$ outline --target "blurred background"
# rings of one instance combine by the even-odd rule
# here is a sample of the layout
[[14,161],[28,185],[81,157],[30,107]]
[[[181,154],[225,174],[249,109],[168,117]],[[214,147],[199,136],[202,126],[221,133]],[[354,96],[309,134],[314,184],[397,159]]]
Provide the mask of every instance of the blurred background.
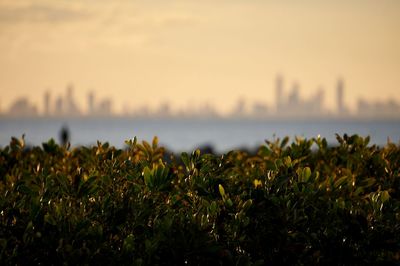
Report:
[[0,146],[8,145],[11,137],[24,135],[28,144],[38,145],[52,137],[58,140],[62,128],[68,132],[68,138],[73,146],[95,144],[96,140],[107,141],[118,147],[123,147],[125,140],[136,136],[140,139],[150,140],[157,134],[161,143],[173,150],[190,150],[199,146],[212,145],[218,151],[241,147],[253,147],[275,137],[298,136],[309,138],[321,135],[333,143],[336,133],[370,135],[373,143],[384,146],[388,139],[398,143],[400,139],[400,0],[374,0],[325,1],[309,0],[289,1],[267,0],[219,0],[215,1],[175,0],[134,1],[130,0],[84,0],[78,1],[56,0],[1,0],[0,5]]

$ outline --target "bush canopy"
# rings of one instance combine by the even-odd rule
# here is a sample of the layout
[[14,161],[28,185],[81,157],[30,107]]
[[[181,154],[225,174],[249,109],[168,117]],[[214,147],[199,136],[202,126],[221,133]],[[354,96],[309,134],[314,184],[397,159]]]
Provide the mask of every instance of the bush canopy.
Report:
[[400,147],[392,142],[382,147],[369,144],[369,137],[337,136],[338,144],[330,146],[324,138],[303,139],[297,138],[292,141],[287,138],[267,141],[253,154],[237,149],[222,155],[203,154],[198,150],[176,156],[159,147],[156,137],[151,144],[145,141],[138,143],[136,138],[126,142],[126,149],[117,149],[107,143],[74,148],[58,145],[52,139],[40,147],[25,147],[23,139],[12,138],[11,143],[0,150],[0,265],[62,264],[137,265],[301,265],[305,264],[354,265],[400,263]]

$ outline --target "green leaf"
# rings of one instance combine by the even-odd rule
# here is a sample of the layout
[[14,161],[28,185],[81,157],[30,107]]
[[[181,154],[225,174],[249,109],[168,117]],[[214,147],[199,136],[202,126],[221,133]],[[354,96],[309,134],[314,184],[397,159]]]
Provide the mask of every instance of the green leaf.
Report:
[[355,190],[354,195],[357,196],[361,194],[365,192],[364,191],[363,187],[359,187]]
[[233,203],[231,199],[229,197],[226,201],[226,205],[227,203],[228,207],[232,207],[233,205]]
[[135,245],[135,238],[133,234],[129,234],[124,240],[123,245],[123,250],[128,253],[129,253],[133,251],[134,251]]
[[185,152],[184,151],[181,155],[181,159],[184,164],[185,165],[187,169],[189,169],[190,161],[188,154]]
[[381,191],[381,195],[380,193],[382,203],[384,203],[390,199],[390,196],[387,190],[383,191]]
[[149,143],[148,142],[143,140],[142,143],[145,148],[149,153],[150,151],[151,153],[152,149]]
[[17,191],[21,192],[21,193],[29,195],[33,193],[32,192],[31,188],[30,188],[24,184],[22,184],[17,187]]
[[152,143],[152,148],[155,150],[158,146],[158,137],[156,136],[154,136]]
[[362,186],[366,188],[369,187],[373,186],[376,182],[376,179],[374,178],[365,178],[361,183]]
[[220,196],[221,194],[222,198],[226,198],[224,197],[226,196],[224,187],[220,184],[218,185]]
[[246,211],[250,208],[253,203],[252,199],[250,199],[246,201],[243,205],[243,210]]
[[217,213],[218,207],[216,202],[214,201],[212,201],[209,207],[210,214],[214,215],[215,214]]
[[286,136],[282,141],[280,145],[280,148],[283,149],[287,144],[289,140],[289,137]]
[[54,226],[55,225],[57,224],[54,218],[51,214],[47,213],[46,213],[44,217],[44,221],[49,224]]
[[344,176],[340,178],[334,182],[334,187],[337,188],[343,184],[348,180],[348,176]]
[[277,170],[278,169],[283,166],[284,166],[282,159],[277,159],[275,162]]
[[286,156],[284,159],[284,163],[287,167],[291,168],[289,167],[292,167],[292,161],[290,156]]
[[308,181],[311,176],[311,169],[309,167],[305,167],[302,172],[302,181],[304,182],[308,182]]
[[147,187],[151,188],[153,185],[152,175],[152,171],[146,166],[143,171],[144,177],[144,181]]

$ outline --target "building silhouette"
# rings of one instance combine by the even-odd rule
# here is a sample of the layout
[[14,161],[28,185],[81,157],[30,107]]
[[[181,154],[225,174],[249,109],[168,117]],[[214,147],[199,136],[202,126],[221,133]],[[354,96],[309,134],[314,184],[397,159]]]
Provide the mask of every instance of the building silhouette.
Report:
[[12,117],[32,117],[37,116],[38,112],[36,106],[30,104],[27,98],[19,98],[13,103],[12,104],[10,108],[9,107],[8,115]]
[[247,113],[246,106],[247,108],[246,100],[242,97],[240,97],[237,102],[235,106],[231,115],[232,117],[237,118],[242,118],[248,115]]
[[276,79],[276,112],[279,113],[282,111],[283,103],[283,80],[281,76],[279,74]]
[[88,115],[91,116],[95,114],[95,96],[93,92],[94,91],[90,91],[88,94],[87,98],[88,102],[87,101],[88,105]]
[[[252,102],[254,103],[246,102],[243,97],[239,98],[236,104],[228,116],[232,118],[286,118],[291,119],[302,118],[306,119],[323,118],[371,118],[375,119],[390,118],[400,118],[400,104],[392,99],[385,101],[367,101],[363,99],[358,99],[356,111],[351,113],[345,102],[345,83],[343,79],[339,78],[336,83],[334,88],[335,96],[334,100],[336,108],[333,114],[325,109],[324,101],[325,97],[325,92],[322,87],[318,87],[314,94],[309,97],[305,98],[301,96],[300,84],[294,82],[290,90],[285,92],[285,84],[284,79],[281,75],[277,75],[275,81],[275,107],[269,108],[267,104],[260,101]],[[112,108],[112,102],[110,98],[102,99],[98,100],[94,91],[89,91],[86,100],[87,108],[85,113],[81,111],[74,97],[74,86],[68,85],[63,94],[53,96],[48,89],[43,93],[43,116],[70,117],[86,116],[109,117],[114,115]],[[221,114],[217,112],[214,105],[206,102],[198,107],[191,102],[187,102],[188,108],[177,110],[172,110],[169,102],[163,102],[158,107],[153,110],[144,104],[130,109],[127,104],[122,115],[143,118],[211,118],[220,117]],[[38,109],[25,98],[22,97],[15,100],[4,114],[13,117],[30,117],[38,115]]]
[[317,91],[315,95],[314,96],[313,101],[312,99],[313,104],[311,107],[311,111],[314,112],[318,112],[324,108],[324,104],[325,92],[321,86]]
[[349,111],[344,102],[344,83],[342,79],[338,79],[336,90],[337,104],[337,113],[339,117],[341,117],[347,115]]
[[302,103],[299,96],[299,86],[296,82],[295,84],[294,82],[292,90],[288,97],[288,100],[286,106],[286,110],[290,113],[299,113],[300,110],[301,112]]
[[268,112],[268,106],[266,104],[259,102],[257,102],[253,104],[252,108],[252,112],[251,116],[255,118],[265,118],[269,115]]
[[98,116],[111,116],[112,114],[112,103],[110,99],[105,99],[100,102],[97,109],[96,110],[95,115]]
[[50,105],[51,98],[49,90],[48,92],[47,90],[44,94],[44,116],[50,116],[51,112]]
[[63,116],[64,114],[64,104],[63,99],[60,95],[56,100],[55,102],[54,113],[55,116]]
[[359,99],[357,105],[357,116],[361,118],[370,118],[374,119],[391,118],[399,118],[400,116],[400,104],[391,99],[384,102],[377,101],[375,102],[369,102],[362,99]]
[[320,87],[315,95],[308,99],[302,99],[300,95],[300,85],[296,82],[294,83],[292,89],[289,94],[285,96],[283,84],[283,78],[279,75],[276,80],[276,111],[275,116],[279,118],[310,118],[326,116],[327,112],[324,108],[323,102],[325,94],[323,89]]
[[64,115],[69,116],[79,116],[81,113],[76,104],[74,100],[74,89],[73,85],[69,85],[67,88],[65,102]]

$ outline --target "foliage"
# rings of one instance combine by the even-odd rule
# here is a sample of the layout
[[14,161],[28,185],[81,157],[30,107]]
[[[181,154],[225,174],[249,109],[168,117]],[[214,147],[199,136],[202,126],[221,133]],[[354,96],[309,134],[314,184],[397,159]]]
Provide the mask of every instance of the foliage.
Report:
[[400,263],[400,146],[390,143],[383,147],[368,144],[369,138],[343,135],[337,136],[338,146],[329,146],[324,138],[306,139],[297,138],[290,144],[288,138],[268,141],[254,155],[241,151],[232,151],[224,155],[202,154],[197,150],[191,154],[183,153],[178,158],[172,155],[167,156],[163,148],[159,147],[156,138],[151,144],[144,141],[140,144],[135,139],[126,142],[128,148],[121,150],[103,142],[91,147],[81,147],[70,150],[68,146],[59,146],[52,140],[39,147],[26,148],[23,140],[12,138],[10,145],[0,150],[0,264],[68,264],[179,265],[183,264],[196,265],[210,264],[229,265],[331,264],[367,264]]

